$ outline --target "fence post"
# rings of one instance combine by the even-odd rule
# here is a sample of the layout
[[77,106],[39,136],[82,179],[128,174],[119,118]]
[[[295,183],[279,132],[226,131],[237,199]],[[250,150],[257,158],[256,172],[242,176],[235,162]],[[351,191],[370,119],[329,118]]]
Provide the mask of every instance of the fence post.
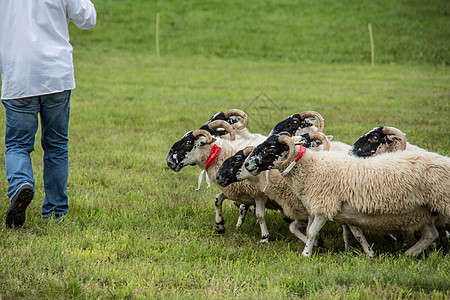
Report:
[[156,54],[157,58],[161,57],[160,56],[159,41],[159,29],[160,17],[160,13],[158,12],[157,11],[156,18],[155,34],[155,38]]
[[371,54],[371,66],[374,67],[375,61],[375,54],[374,43],[372,29],[371,23],[368,23],[368,27],[370,40]]

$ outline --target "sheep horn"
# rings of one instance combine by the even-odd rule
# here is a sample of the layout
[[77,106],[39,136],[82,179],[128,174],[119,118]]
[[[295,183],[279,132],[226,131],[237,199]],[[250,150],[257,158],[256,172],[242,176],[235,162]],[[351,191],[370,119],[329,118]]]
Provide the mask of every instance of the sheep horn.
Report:
[[282,144],[285,144],[289,146],[289,153],[287,158],[283,161],[278,164],[284,165],[291,161],[294,155],[295,150],[295,146],[294,143],[290,137],[286,135],[280,135],[278,139],[278,142]]
[[310,139],[314,140],[318,140],[322,142],[322,144],[324,147],[324,151],[330,151],[330,142],[328,138],[323,133],[319,132],[311,132],[313,133],[309,133]]
[[288,132],[284,131],[279,133],[280,136],[283,135],[290,137],[291,137],[291,134]]
[[299,114],[302,119],[309,118],[313,118],[317,121],[318,125],[318,132],[322,132],[324,125],[324,120],[322,116],[318,113],[314,111],[305,111]]
[[255,147],[253,146],[247,146],[247,147],[243,149],[243,155],[246,157],[253,151]]
[[406,144],[407,146],[405,134],[400,130],[394,127],[384,126],[382,130],[383,133],[387,135],[395,135],[400,141],[401,149],[402,151],[406,149]]
[[243,111],[239,109],[231,109],[225,112],[224,113],[226,118],[228,118],[232,116],[241,116],[239,117],[243,118],[243,124],[240,126],[235,128],[241,130],[245,128],[246,127],[248,123],[248,119],[247,114]]
[[212,122],[211,122],[208,124],[208,128],[213,131],[214,130],[218,128],[224,128],[230,135],[230,140],[235,140],[235,133],[233,128],[228,122],[221,120],[217,120]]
[[209,132],[205,130],[199,129],[198,130],[194,130],[192,133],[195,138],[199,138],[197,137],[202,136],[206,137],[207,142],[208,144],[214,141],[215,140]]

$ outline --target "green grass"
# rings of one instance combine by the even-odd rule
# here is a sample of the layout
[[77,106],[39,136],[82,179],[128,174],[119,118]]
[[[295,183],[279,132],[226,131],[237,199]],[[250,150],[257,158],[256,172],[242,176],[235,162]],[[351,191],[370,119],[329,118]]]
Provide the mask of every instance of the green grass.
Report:
[[[397,38],[409,52],[398,57],[388,56],[371,69],[367,49],[365,55],[330,52],[330,57],[324,57],[320,44],[331,45],[334,41],[318,34],[324,17],[334,13],[338,21],[351,28],[357,19],[366,37],[367,20],[350,5],[336,10],[334,2],[309,3],[308,10],[294,10],[287,1],[269,1],[266,8],[256,1],[238,2],[233,6],[222,3],[216,5],[191,2],[95,1],[99,14],[99,23],[93,31],[76,31],[72,26],[77,83],[71,99],[69,196],[70,212],[62,222],[41,220],[40,209],[43,201],[42,152],[38,137],[32,157],[36,182],[36,196],[27,211],[27,221],[21,230],[9,230],[0,225],[0,298],[100,299],[147,298],[183,299],[299,299],[446,299],[450,298],[449,257],[438,251],[429,251],[417,259],[407,258],[392,250],[392,243],[374,234],[366,234],[378,255],[370,260],[354,240],[351,252],[344,254],[340,228],[329,222],[322,231],[326,249],[318,249],[310,260],[300,256],[304,245],[292,235],[278,213],[269,210],[266,218],[272,239],[269,245],[259,245],[260,230],[254,215],[249,215],[240,231],[233,229],[239,212],[229,200],[224,205],[225,233],[222,237],[214,233],[214,196],[219,191],[217,187],[195,191],[199,167],[186,167],[176,174],[166,166],[165,159],[171,145],[189,130],[198,128],[218,110],[241,108],[249,114],[251,131],[267,134],[276,123],[291,114],[314,109],[325,117],[325,133],[334,135],[335,140],[351,143],[374,126],[383,125],[395,126],[406,132],[411,143],[445,155],[450,155],[449,82],[448,53],[444,52],[443,60],[431,54],[448,45],[447,27],[436,30],[427,25],[447,21],[430,15],[448,14],[448,10],[434,8],[447,2],[418,2],[416,7],[409,2],[381,2],[398,11],[400,28],[408,28],[414,22],[424,30],[422,39],[411,33],[401,37],[388,37],[386,41],[393,44]],[[291,24],[317,19],[310,55],[307,59],[290,59],[289,55],[297,51],[286,37],[293,31],[280,26],[280,19],[300,11],[309,18],[290,18]],[[156,10],[180,20],[178,30],[168,39],[167,25],[163,25],[165,44],[161,58],[157,59],[152,48],[153,14]],[[273,46],[259,52],[260,42],[275,37],[272,27],[256,20],[255,11],[276,23],[287,52]],[[261,24],[254,33],[241,36],[242,48],[227,43],[223,36],[234,36],[237,28],[247,28],[246,24]],[[343,38],[334,40],[342,50],[358,46],[351,30],[341,30]],[[8,207],[6,194],[7,183],[5,178],[0,183],[4,204],[0,206],[0,216],[4,216]],[[383,23],[390,19],[382,14],[384,5],[369,2],[372,9]],[[207,16],[218,21],[215,28],[200,26]],[[424,59],[417,58],[415,44],[423,42]],[[233,19],[236,27],[225,27],[224,19]],[[4,132],[4,114],[0,114],[0,132]],[[182,34],[189,27],[192,34],[189,38]],[[425,43],[428,39],[436,42],[442,38],[442,43]],[[420,11],[424,19],[414,19]],[[278,14],[267,15],[268,8]],[[0,176],[6,178],[2,166]]]
[[88,34],[73,30],[72,39],[79,46],[94,50],[98,53],[108,53],[116,51],[124,51],[155,53],[155,30],[156,14],[160,12],[160,55],[190,56],[194,55],[257,59],[310,62],[345,62],[370,63],[370,46],[368,28],[368,22],[372,24],[375,43],[376,63],[425,63],[449,65],[450,59],[449,53],[450,43],[450,3],[444,0],[364,1],[357,0],[341,1],[328,0],[314,1],[269,0],[225,1],[195,1],[103,0],[94,2],[99,11],[98,18],[99,24]]
[[[165,158],[171,145],[187,131],[197,128],[219,109],[242,108],[249,113],[251,131],[267,133],[276,122],[293,113],[313,109],[324,115],[326,132],[334,135],[335,139],[350,143],[376,125],[391,125],[404,129],[412,143],[448,155],[449,105],[448,73],[445,67],[425,66],[379,66],[374,68],[349,64],[309,64],[195,57],[188,59],[174,57],[157,59],[152,55],[113,55],[93,58],[84,52],[76,57],[78,85],[72,96],[70,137],[71,161],[69,187],[70,211],[64,222],[45,221],[39,218],[43,195],[41,148],[37,145],[32,155],[37,182],[35,199],[29,207],[24,228],[19,230],[0,229],[0,288],[2,296],[17,298],[140,298],[151,297],[174,298],[316,298],[444,298],[449,296],[448,271],[450,267],[448,257],[439,252],[432,252],[418,259],[405,258],[390,249],[393,244],[375,235],[367,235],[379,256],[369,260],[356,244],[352,252],[344,253],[339,227],[329,223],[323,231],[327,250],[320,250],[309,261],[301,257],[303,244],[290,234],[286,224],[276,212],[268,212],[267,221],[273,240],[270,245],[259,245],[259,227],[253,215],[249,215],[241,231],[234,230],[238,210],[228,201],[224,209],[227,231],[223,237],[214,233],[214,196],[218,191],[217,187],[195,191],[199,167],[187,167],[176,174],[165,165]],[[3,181],[0,185],[6,200],[7,181]],[[0,207],[0,215],[5,215],[7,204]]]

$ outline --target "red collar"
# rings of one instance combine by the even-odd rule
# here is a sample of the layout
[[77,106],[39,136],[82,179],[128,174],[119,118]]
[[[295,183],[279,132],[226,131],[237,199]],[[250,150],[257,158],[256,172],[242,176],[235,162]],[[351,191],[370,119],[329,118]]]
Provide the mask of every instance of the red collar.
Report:
[[207,159],[206,166],[205,165],[205,170],[207,170],[215,161],[219,155],[222,149],[222,148],[214,144],[212,149],[211,150]]
[[299,151],[296,160],[295,158],[295,162],[299,162],[297,161],[300,160],[306,151],[307,149],[304,147],[300,145]]

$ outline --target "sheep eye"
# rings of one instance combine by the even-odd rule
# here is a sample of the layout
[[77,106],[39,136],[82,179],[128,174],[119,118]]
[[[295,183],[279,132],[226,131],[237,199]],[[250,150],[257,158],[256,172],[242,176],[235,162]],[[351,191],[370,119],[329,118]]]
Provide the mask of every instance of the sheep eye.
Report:
[[191,148],[193,146],[193,142],[190,140],[188,140],[184,142],[184,147]]
[[268,155],[272,155],[276,153],[276,148],[272,146],[270,148],[266,148],[265,150],[265,154]]
[[242,165],[243,162],[242,159],[237,159],[234,161],[234,165],[238,166]]
[[368,140],[370,143],[374,143],[378,142],[378,137],[374,136],[372,136],[368,138]]

